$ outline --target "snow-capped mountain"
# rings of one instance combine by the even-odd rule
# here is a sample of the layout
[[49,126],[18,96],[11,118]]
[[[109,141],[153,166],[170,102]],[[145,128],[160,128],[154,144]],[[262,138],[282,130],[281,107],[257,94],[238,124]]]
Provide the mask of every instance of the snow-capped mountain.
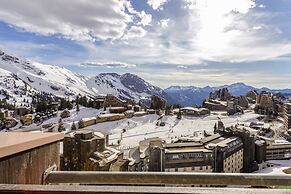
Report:
[[214,91],[214,89],[210,87],[205,87],[203,88],[191,86],[181,87],[183,86],[173,86],[163,90],[169,95],[167,96],[171,96],[173,100],[171,103],[174,104],[179,104],[183,106],[190,106],[197,105],[201,105],[202,101],[207,97],[208,97],[210,92]]
[[39,92],[43,92],[50,93],[56,96],[65,97],[74,96],[79,94],[93,96],[97,96],[110,94],[123,99],[130,99],[148,104],[151,95],[157,95],[166,99],[169,104],[178,104],[185,106],[201,105],[202,101],[212,92],[221,88],[227,87],[232,95],[243,95],[252,90],[263,91],[261,90],[276,92],[280,92],[286,94],[291,94],[291,89],[277,90],[271,90],[267,88],[256,88],[242,83],[238,83],[216,87],[200,87],[190,86],[186,87],[178,86],[172,86],[164,90],[149,83],[136,75],[128,73],[121,75],[114,73],[102,73],[93,77],[89,77],[75,73],[65,68],[53,65],[43,64],[20,58],[10,55],[0,51],[0,99],[9,96],[9,103],[25,105],[26,102],[28,105],[32,95]]
[[140,100],[148,100],[151,95],[163,96],[164,94],[163,90],[160,88],[152,85],[141,78],[135,75],[128,73],[121,75],[114,73],[102,73],[90,79],[86,82],[90,90],[92,90],[95,94],[102,95],[111,94],[122,99],[132,99],[138,102]]
[[229,91],[232,95],[237,96],[244,95],[248,92],[254,90],[258,91],[256,92],[267,91],[273,92],[275,93],[280,92],[284,94],[291,94],[291,90],[289,89],[283,89],[273,90],[265,87],[261,88],[256,88],[252,86],[244,84],[240,82],[229,85],[225,85],[216,87],[212,87],[208,86],[207,87],[203,87],[185,86],[186,87],[178,86],[172,86],[163,90],[169,95],[167,96],[171,96],[174,101],[171,103],[178,104],[185,106],[201,105],[204,99],[208,97],[210,92],[213,92],[219,89],[226,88],[228,88]]
[[140,100],[148,100],[151,95],[156,95],[163,96],[164,94],[162,89],[152,85],[141,78],[135,75],[127,73],[122,75],[119,75],[115,73],[103,73],[93,77],[88,77],[72,72],[65,68],[53,65],[42,64],[25,59],[21,59],[17,57],[10,55],[0,51],[0,90],[6,91],[14,97],[16,92],[22,91],[21,96],[25,94],[25,92],[43,92],[50,93],[57,96],[64,97],[73,96],[78,94],[94,96],[111,94],[120,98],[121,99],[132,99],[138,102]]
[[85,83],[88,78],[85,77],[72,72],[64,68],[58,66],[43,64],[24,59],[22,59],[3,53],[5,52],[0,51],[0,71],[4,72],[8,75],[20,80],[24,83],[37,91],[41,91],[54,94],[60,96],[68,96],[73,95],[77,93],[88,94],[94,94],[89,90],[88,90]]
[[217,87],[213,87],[214,90],[217,90],[223,88],[228,88],[229,91],[232,95],[237,96],[244,95],[248,92],[254,90],[260,91],[262,89],[255,88],[255,87],[244,84],[245,83],[237,82],[239,83],[235,83],[230,85],[225,85]]

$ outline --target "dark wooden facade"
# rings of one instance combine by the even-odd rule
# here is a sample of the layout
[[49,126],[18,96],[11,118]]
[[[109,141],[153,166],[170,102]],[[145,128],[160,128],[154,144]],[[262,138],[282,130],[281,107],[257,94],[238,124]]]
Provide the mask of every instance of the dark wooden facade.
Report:
[[50,167],[54,165],[59,168],[60,162],[60,158],[59,154],[60,150],[59,142],[54,142],[49,144],[48,144],[28,150],[8,156],[4,157],[5,158],[0,158],[0,184],[42,184],[42,180],[44,172]]

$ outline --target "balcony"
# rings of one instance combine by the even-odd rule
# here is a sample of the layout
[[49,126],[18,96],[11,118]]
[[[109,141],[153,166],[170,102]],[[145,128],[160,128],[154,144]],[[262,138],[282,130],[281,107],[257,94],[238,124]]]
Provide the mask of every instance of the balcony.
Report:
[[[60,193],[144,193],[191,193],[200,194],[213,193],[217,194],[222,193],[237,193],[235,194],[244,193],[291,193],[291,190],[279,189],[280,188],[286,188],[291,185],[291,175],[277,175],[255,174],[238,174],[208,173],[184,173],[146,172],[87,172],[71,172],[53,171],[44,176],[44,185],[0,185],[0,193],[38,194],[49,193],[55,194]],[[201,185],[205,187],[191,187],[194,185]],[[206,185],[215,185],[215,187],[206,187]]]

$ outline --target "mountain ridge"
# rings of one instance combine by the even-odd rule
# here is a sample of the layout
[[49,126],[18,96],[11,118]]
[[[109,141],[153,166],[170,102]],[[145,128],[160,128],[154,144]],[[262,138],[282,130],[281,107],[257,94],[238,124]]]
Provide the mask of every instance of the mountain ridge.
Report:
[[[229,91],[232,95],[237,96],[244,95],[248,92],[254,90],[258,91],[256,92],[267,91],[277,93],[279,92],[285,94],[291,94],[291,89],[270,89],[266,87],[257,88],[253,86],[245,84],[246,83],[241,82],[237,82],[232,84],[212,87],[210,86],[203,87],[189,86],[171,86],[163,90],[171,96],[175,96],[175,101],[171,103],[178,104],[179,104],[183,106],[191,106],[196,105],[200,106],[205,98],[207,98],[210,92],[213,92],[220,89],[224,88],[228,88]],[[195,96],[194,98],[192,97]]]
[[[202,101],[209,95],[209,93],[222,88],[227,87],[232,95],[243,95],[251,90],[256,90],[259,92],[264,90],[291,94],[291,89],[278,89],[258,88],[239,82],[232,84],[213,87],[209,86],[204,87],[188,86],[171,86],[165,89],[153,85],[137,75],[129,73],[120,74],[114,73],[101,73],[95,76],[90,77],[73,72],[63,67],[39,63],[29,60],[20,58],[6,53],[0,50],[0,90],[7,91],[9,95],[13,97],[14,101],[21,102],[21,96],[27,97],[29,92],[31,93],[42,92],[50,93],[57,96],[64,97],[70,97],[78,95],[78,94],[92,96],[92,97],[97,96],[110,94],[122,99],[130,99],[148,104],[151,95],[156,95],[164,98],[171,104],[178,104],[185,106],[201,105]],[[15,95],[20,91],[21,95]]]
[[[0,90],[10,91],[8,93],[15,98],[20,98],[20,96],[14,95],[20,87],[16,84],[24,85],[23,93],[27,92],[26,89],[29,85],[30,90],[35,90],[35,92],[45,92],[61,97],[66,97],[75,96],[79,94],[86,95],[94,97],[95,96],[111,94],[123,99],[131,99],[137,101],[144,100],[148,101],[151,95],[165,96],[165,94],[161,88],[153,85],[134,74],[127,73],[120,75],[116,73],[101,73],[92,77],[85,76],[71,71],[63,67],[52,65],[39,63],[26,59],[22,59],[6,53],[0,50]],[[6,84],[8,77],[11,82],[9,85]],[[21,81],[18,84],[17,80]]]

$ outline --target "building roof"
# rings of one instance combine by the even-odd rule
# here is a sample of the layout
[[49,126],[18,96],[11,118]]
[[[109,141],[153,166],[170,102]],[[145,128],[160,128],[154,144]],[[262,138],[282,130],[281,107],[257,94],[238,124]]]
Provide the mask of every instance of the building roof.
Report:
[[48,133],[36,132],[32,133],[28,132],[0,132],[0,158],[1,158],[32,149],[41,146],[55,142],[62,140],[63,140],[65,134],[61,133]]
[[82,118],[81,121],[85,122],[93,120],[96,120],[96,117],[90,117],[88,118]]
[[117,159],[121,152],[115,149],[110,147],[106,147],[106,149],[105,150],[101,152],[97,151],[94,152],[94,156],[96,157],[90,157],[90,161],[91,160],[95,162],[97,162],[100,164],[98,165],[102,167],[113,161]]
[[170,143],[165,145],[165,149],[166,148],[165,152],[170,154],[179,153],[187,153],[202,152],[206,152],[210,153],[213,151],[206,149],[204,145],[198,142],[188,142],[186,143]]
[[111,107],[108,109],[113,110],[125,110],[127,108],[125,107]]
[[115,116],[124,116],[124,114],[113,114],[109,113],[111,114],[102,114],[97,116],[97,117],[102,118],[107,118]]
[[187,149],[166,149],[166,151],[165,152],[170,154],[183,153],[198,153],[196,152],[200,153],[202,152],[205,153],[212,153],[212,151],[208,149],[206,149],[202,147],[194,148],[196,147],[192,148],[194,147]]
[[165,144],[165,148],[176,148],[191,147],[197,147],[202,146],[204,145],[198,142],[187,142],[185,143],[169,143]]
[[185,107],[180,109],[182,110],[195,111],[199,111],[199,108],[193,107]]
[[[209,110],[207,108],[203,108],[191,107],[185,107],[180,109],[183,111],[184,110],[191,111],[195,111],[199,112],[205,110]],[[178,108],[178,110],[179,110],[179,109]]]
[[228,138],[227,138],[217,143],[217,145],[221,147],[224,147],[229,146],[227,145],[235,141],[240,140],[240,138],[238,137],[230,137]]
[[215,140],[216,139],[220,138],[222,136],[218,133],[216,133],[212,135],[201,139],[200,141],[202,144],[206,144],[207,143]]

